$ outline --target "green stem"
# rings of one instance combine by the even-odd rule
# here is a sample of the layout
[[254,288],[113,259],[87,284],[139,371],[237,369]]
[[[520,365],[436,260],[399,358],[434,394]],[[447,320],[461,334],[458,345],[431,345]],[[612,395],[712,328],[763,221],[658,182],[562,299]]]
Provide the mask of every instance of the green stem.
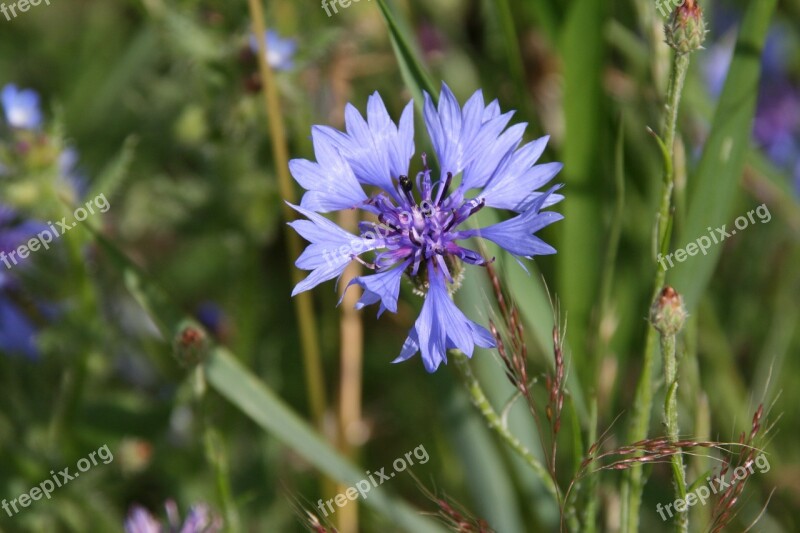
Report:
[[[669,441],[674,442],[679,440],[678,416],[677,411],[677,390],[678,386],[677,375],[676,347],[675,335],[661,335],[661,348],[664,364],[665,385],[667,390],[664,407],[664,421]],[[686,496],[686,488],[685,471],[681,452],[671,456],[674,480],[674,486],[676,499],[684,500]],[[677,514],[675,529],[677,533],[688,533],[688,508]]]
[[[673,161],[678,112],[681,97],[689,64],[689,54],[675,54],[668,92],[662,136],[665,154],[662,196],[658,214],[656,238],[656,250],[661,253],[666,253],[671,237],[670,211],[674,182]],[[653,388],[652,377],[655,360],[656,341],[657,333],[651,324],[647,331],[641,375],[635,395],[633,421],[628,441],[636,442],[647,438],[653,401]],[[622,484],[623,516],[621,533],[634,533],[638,531],[641,496],[644,480],[643,468],[639,464],[627,471]],[[650,302],[654,301],[664,284],[666,271],[657,264]]]
[[[285,201],[296,203],[294,190],[288,170],[288,148],[282,115],[282,108],[272,70],[267,61],[267,45],[263,37],[266,28],[261,0],[249,0],[249,8],[252,21],[254,34],[258,36],[259,53],[258,57],[259,69],[262,80],[264,101],[271,137],[280,194]],[[326,392],[315,318],[310,293],[305,292],[294,297],[295,311],[300,330],[300,339],[303,356],[307,394],[313,418],[318,428],[322,428],[324,415],[326,410]],[[287,227],[286,233],[289,255],[292,261],[301,254],[302,248],[298,235]],[[299,270],[290,265],[294,285],[304,277]],[[283,216],[287,220],[292,220],[294,215],[291,209],[282,201]]]
[[466,356],[459,351],[454,350],[452,359],[461,376],[474,404],[479,410],[490,426],[510,448],[516,452],[531,468],[541,479],[548,490],[560,504],[561,498],[558,487],[548,471],[516,437],[507,429],[487,398],[478,380],[471,369]]
[[[598,497],[597,488],[599,481],[599,477],[597,474],[588,477],[586,491],[587,497],[586,504],[583,513],[583,533],[595,533],[597,530],[597,519]],[[598,407],[597,397],[594,397],[591,403],[590,412],[590,422],[588,440],[590,446],[597,441]]]
[[233,497],[229,466],[223,439],[217,430],[209,414],[206,391],[207,384],[204,366],[199,365],[190,370],[189,378],[191,382],[193,396],[194,408],[200,422],[203,443],[206,460],[213,470],[219,502],[222,510],[227,531],[237,532],[241,529],[239,517]]

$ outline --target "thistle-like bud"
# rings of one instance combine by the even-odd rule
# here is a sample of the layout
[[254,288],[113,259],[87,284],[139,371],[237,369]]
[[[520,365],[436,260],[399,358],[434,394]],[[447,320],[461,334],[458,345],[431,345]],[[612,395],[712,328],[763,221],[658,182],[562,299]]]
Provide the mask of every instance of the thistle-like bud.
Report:
[[204,329],[194,322],[186,320],[181,324],[173,340],[173,345],[174,353],[179,362],[184,366],[194,366],[204,361],[207,356],[210,349],[211,345],[208,335]]
[[702,10],[695,0],[684,0],[684,3],[674,10],[669,21],[665,26],[666,43],[679,54],[686,54],[702,48],[707,30]]
[[650,320],[654,327],[663,336],[675,336],[682,328],[688,315],[684,307],[682,298],[679,293],[669,286],[665,286],[653,303],[650,310]]

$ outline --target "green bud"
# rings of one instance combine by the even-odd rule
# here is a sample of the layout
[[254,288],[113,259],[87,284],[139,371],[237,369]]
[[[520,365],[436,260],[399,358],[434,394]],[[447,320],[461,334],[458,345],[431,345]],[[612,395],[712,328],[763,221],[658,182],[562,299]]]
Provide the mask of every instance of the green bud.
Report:
[[173,345],[174,353],[179,362],[184,366],[194,366],[204,361],[207,356],[211,346],[208,334],[201,326],[192,321],[187,320],[181,324],[173,340]]
[[666,43],[679,54],[686,54],[702,48],[707,30],[702,10],[695,0],[685,0],[683,4],[673,11],[670,20],[665,26]]
[[650,310],[650,320],[654,327],[663,336],[675,336],[682,328],[688,315],[684,307],[682,297],[671,286],[665,286],[659,295],[653,303]]

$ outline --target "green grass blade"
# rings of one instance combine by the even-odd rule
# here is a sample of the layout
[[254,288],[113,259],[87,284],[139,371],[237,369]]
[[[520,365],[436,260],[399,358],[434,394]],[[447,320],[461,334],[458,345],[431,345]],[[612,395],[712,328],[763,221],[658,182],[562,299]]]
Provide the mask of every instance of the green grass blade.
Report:
[[[223,348],[217,347],[205,365],[207,380],[218,392],[266,431],[277,438],[306,460],[328,476],[351,487],[366,475],[341,456],[298,416],[274,393],[237,361],[233,355]],[[411,532],[441,532],[445,530],[404,502],[388,495],[379,488],[369,492],[364,503],[377,511],[398,527]]]
[[561,36],[562,60],[564,67],[564,108],[566,131],[563,153],[564,170],[560,177],[568,186],[563,190],[567,198],[559,208],[565,218],[560,224],[561,237],[556,258],[559,271],[558,294],[562,302],[562,308],[569,314],[570,329],[576,374],[583,383],[588,383],[594,375],[594,363],[587,353],[588,327],[592,308],[598,296],[602,256],[603,229],[601,222],[602,177],[597,171],[598,154],[603,150],[602,118],[603,102],[602,71],[605,43],[602,31],[605,17],[603,3],[597,0],[577,0],[571,4]]
[[421,109],[423,101],[422,91],[428,92],[436,103],[438,99],[438,92],[424,67],[418,59],[414,50],[399,25],[397,20],[388,7],[385,0],[377,0],[377,2],[388,28],[391,41],[403,78],[413,95],[416,105]]
[[[690,192],[685,232],[675,243],[680,247],[708,233],[708,227],[716,228],[728,223],[748,151],[753,119],[758,93],[760,70],[760,59],[770,22],[777,0],[764,0],[749,3],[738,39],[733,59],[714,118],[712,129],[697,170],[691,180],[693,186]],[[683,295],[687,306],[690,310],[696,306],[711,277],[723,246],[713,246],[705,256],[697,256],[683,263],[676,263],[676,267],[668,273],[671,284]]]

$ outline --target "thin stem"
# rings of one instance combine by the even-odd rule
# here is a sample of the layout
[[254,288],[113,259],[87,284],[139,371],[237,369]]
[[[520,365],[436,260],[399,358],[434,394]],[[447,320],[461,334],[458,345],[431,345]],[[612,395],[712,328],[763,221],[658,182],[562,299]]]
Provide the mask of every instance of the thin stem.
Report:
[[[282,114],[282,109],[272,70],[267,61],[267,43],[264,37],[266,28],[263,11],[260,0],[248,0],[254,33],[257,37],[259,50],[258,61],[263,88],[264,103],[272,142],[272,146],[281,197],[291,203],[295,203],[295,195],[288,169],[288,149]],[[306,387],[312,415],[317,427],[321,430],[326,409],[326,394],[315,318],[310,293],[304,292],[294,297],[295,311],[300,330],[300,339],[304,363]],[[287,227],[286,234],[290,258],[297,258],[303,249],[296,233]],[[294,215],[291,209],[283,202],[282,209],[285,220],[294,220]],[[302,280],[302,272],[290,265],[294,285]]]
[[[678,112],[680,101],[689,64],[689,54],[675,54],[669,86],[662,136],[666,153],[665,158],[662,195],[658,215],[656,237],[656,250],[661,253],[666,253],[671,235],[670,212],[674,182],[673,161]],[[647,331],[642,369],[634,400],[634,408],[633,421],[628,440],[633,443],[647,438],[653,401],[653,387],[652,378],[655,356],[657,331],[651,325]],[[644,483],[642,466],[638,465],[630,469],[624,478],[622,489],[623,511],[623,521],[621,531],[625,533],[634,533],[638,530],[642,488]],[[664,284],[666,271],[657,264],[650,302],[654,301]]]
[[213,471],[220,504],[223,510],[227,530],[235,532],[240,530],[240,520],[233,496],[228,459],[226,454],[223,440],[212,421],[206,403],[206,383],[204,367],[198,365],[192,371],[191,375],[194,397],[195,409],[199,416],[203,438],[204,450],[207,462],[211,465]]
[[[678,386],[677,377],[676,343],[675,335],[661,335],[661,349],[664,362],[664,372],[667,391],[664,407],[664,421],[669,442],[677,442],[679,437],[677,406],[677,390]],[[686,494],[686,487],[685,472],[682,453],[672,454],[671,461],[673,470],[675,495],[677,499],[685,500]],[[688,533],[688,508],[683,511],[679,512],[676,519],[675,529],[677,533]]]
[[[658,250],[662,250],[664,245],[669,243],[670,224],[668,222],[672,200],[672,194],[674,186],[674,147],[677,124],[678,111],[681,97],[689,64],[689,54],[676,54],[673,65],[673,69],[669,87],[668,100],[666,106],[665,120],[662,131],[663,140],[669,155],[669,167],[664,170],[664,184],[658,218],[659,232]],[[655,291],[659,291],[663,284],[663,280],[655,286]],[[660,268],[662,279],[664,275],[663,269]]]
[[560,490],[548,471],[516,437],[507,429],[487,398],[478,380],[471,370],[467,357],[459,351],[454,350],[452,359],[461,376],[474,404],[479,410],[488,423],[490,428],[494,430],[506,444],[522,458],[540,478],[548,490],[559,503],[561,502]]
[[[599,480],[599,475],[591,475],[587,481],[587,499],[585,507],[583,511],[583,528],[584,533],[595,533],[597,530],[597,514],[598,500],[597,487]],[[587,441],[590,446],[597,441],[598,407],[597,397],[591,401],[590,412],[590,420],[589,433]]]

